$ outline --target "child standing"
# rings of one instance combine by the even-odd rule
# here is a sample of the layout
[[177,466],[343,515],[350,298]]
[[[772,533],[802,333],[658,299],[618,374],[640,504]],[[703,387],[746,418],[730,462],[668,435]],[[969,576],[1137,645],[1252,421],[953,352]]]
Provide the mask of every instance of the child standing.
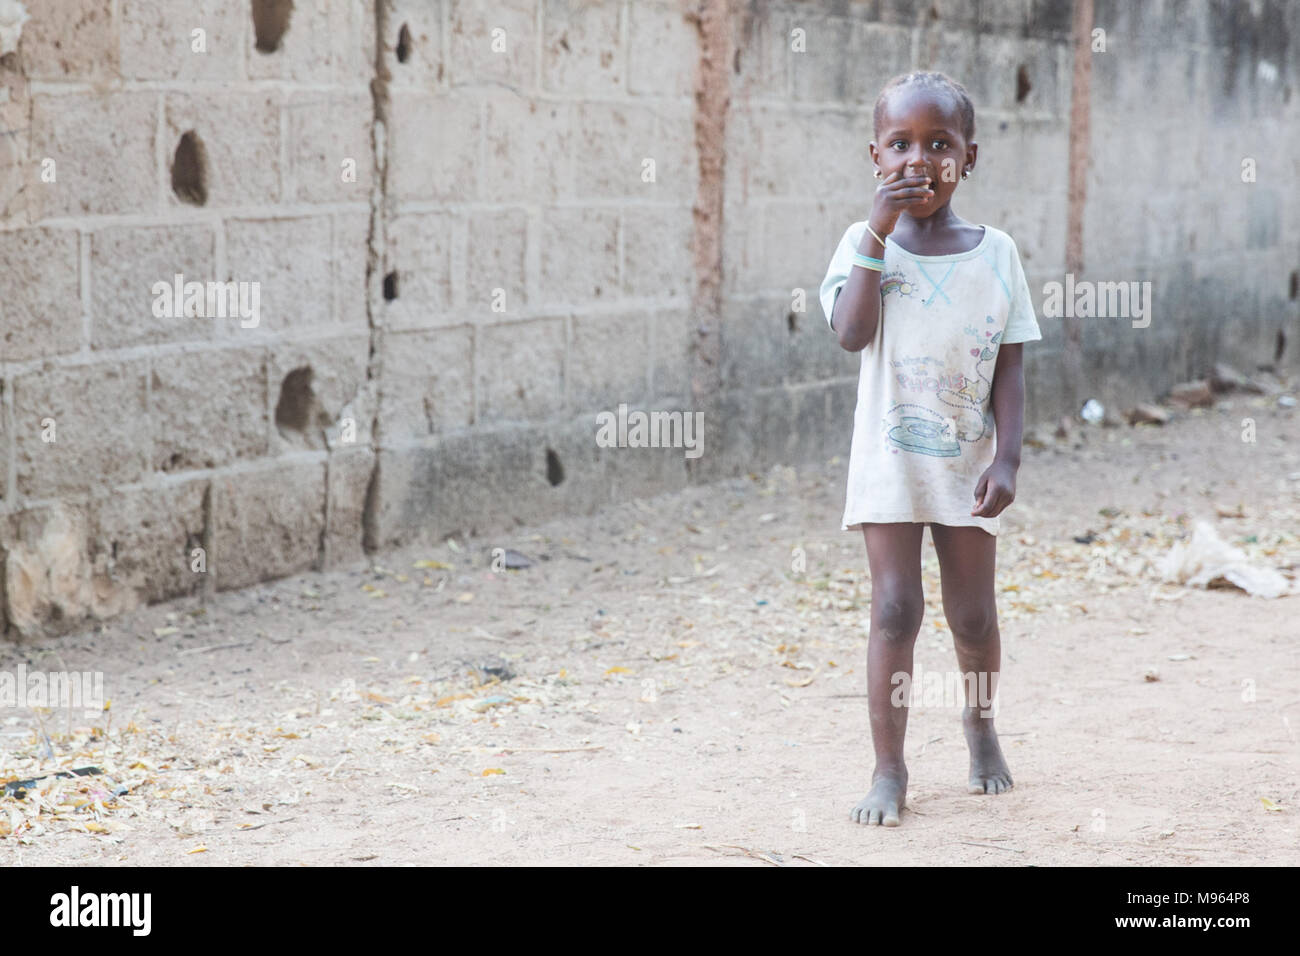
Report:
[[949,206],[957,185],[975,168],[974,109],[965,88],[940,72],[913,72],[889,81],[874,106],[875,139],[869,146],[879,184],[868,219],[851,225],[841,239],[820,289],[821,304],[842,348],[862,354],[842,530],[863,528],[872,585],[868,662],[869,714],[876,761],[869,793],[850,812],[856,822],[897,827],[909,777],[903,760],[908,696],[892,693],[899,684],[910,686],[914,644],[924,612],[920,555],[923,529],[928,523],[940,565],[943,607],[966,688],[963,727],[970,753],[969,792],[997,794],[1013,786],[988,707],[1001,662],[994,593],[997,517],[1013,500],[1021,447],[1024,397],[1022,343],[1042,338],[1015,243],[1004,231],[964,221]]

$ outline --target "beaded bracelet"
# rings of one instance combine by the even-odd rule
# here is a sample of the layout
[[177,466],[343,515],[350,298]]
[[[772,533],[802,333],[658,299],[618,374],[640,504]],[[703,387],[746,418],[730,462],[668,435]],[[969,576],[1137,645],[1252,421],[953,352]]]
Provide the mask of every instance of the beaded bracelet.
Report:
[[875,258],[863,255],[859,253],[854,253],[853,260],[853,264],[871,270],[879,272],[883,271],[885,263],[882,259]]

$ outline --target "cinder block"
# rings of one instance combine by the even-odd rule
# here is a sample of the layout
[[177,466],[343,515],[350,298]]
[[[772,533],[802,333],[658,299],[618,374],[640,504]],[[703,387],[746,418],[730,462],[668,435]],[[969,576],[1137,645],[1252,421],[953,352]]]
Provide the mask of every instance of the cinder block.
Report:
[[620,403],[636,406],[646,402],[648,395],[650,340],[648,315],[641,311],[627,313],[575,316],[572,320],[572,342],[569,349],[566,375],[568,409],[581,414],[594,414],[603,410],[616,411]]
[[222,590],[248,586],[255,583],[315,568],[320,555],[325,509],[325,463],[321,460],[280,459],[259,470],[242,470],[213,477],[214,551],[208,555],[209,573],[216,574],[215,585]]
[[805,52],[789,50],[790,40],[786,45],[791,71],[794,99],[822,102],[829,101],[859,108],[871,108],[884,84],[892,77],[911,69],[912,37],[910,29],[852,18],[817,16],[810,7],[805,15],[790,14],[785,35],[788,39],[792,28],[799,27],[807,31]]
[[324,567],[337,567],[363,558],[364,515],[367,495],[374,470],[375,454],[368,446],[336,451],[328,460],[328,506],[327,525],[324,540]]
[[[792,54],[790,50],[791,39],[786,30],[787,18],[769,14],[748,19],[747,32],[740,38],[733,56],[733,90],[747,92],[754,98],[786,98],[789,92],[789,77]],[[692,67],[692,93],[694,80],[698,67]],[[691,42],[698,49],[700,42],[698,38]],[[634,84],[632,92],[641,92]],[[733,97],[733,109],[738,105]]]
[[226,222],[226,243],[227,265],[230,280],[260,282],[260,316],[258,327],[243,329],[237,321],[226,324],[230,335],[237,337],[243,333],[280,332],[287,329],[329,326],[333,324],[333,279],[331,267],[330,217],[320,216],[286,219],[237,219]]
[[497,530],[513,530],[518,524],[542,522],[560,514],[590,513],[609,500],[602,450],[596,446],[594,417],[560,428],[525,426],[467,432],[417,445],[381,450],[376,489],[374,544],[384,550],[412,543],[437,541],[451,535],[472,535]]
[[146,394],[146,360],[106,362],[91,365],[47,368],[13,378],[13,420],[18,493],[27,500],[49,499],[137,481],[149,467],[150,432]]
[[[671,186],[674,180],[685,180],[689,175],[689,164],[683,165],[681,136],[690,135],[680,123],[662,130],[657,109],[632,100],[627,103],[583,101],[573,106],[574,128],[570,162],[572,167],[571,194],[577,198],[663,198],[660,182]],[[646,182],[643,177],[653,159],[655,182]],[[673,129],[678,135],[675,143],[672,134]]]
[[408,442],[467,427],[473,423],[473,332],[468,325],[428,331],[391,332],[383,336],[382,373],[382,405],[379,420],[380,441],[385,446]]
[[[993,34],[982,35],[974,56],[974,65],[969,78],[956,77],[969,91],[976,105],[978,124],[979,110],[1033,110],[1049,112],[1067,122],[1069,117],[1069,89],[1061,86],[1058,68],[1058,53],[1064,49],[1058,44],[1047,41]],[[1017,99],[1021,66],[1030,85],[1023,100]]]
[[[687,206],[697,203],[701,160],[697,149],[694,105],[670,103],[657,106],[654,111],[652,131],[652,148],[638,160],[637,177],[639,185],[629,194],[633,198]],[[653,181],[644,181],[650,167],[643,162],[647,159],[653,159]]]
[[88,546],[94,580],[132,591],[139,601],[151,603],[200,590],[205,572],[193,550],[203,547],[204,518],[203,501],[208,479],[193,479],[179,482],[165,482],[119,488],[98,497],[91,504],[91,529]]
[[442,53],[441,4],[431,4],[424,0],[395,0],[388,16],[389,34],[384,39],[391,76],[390,84],[394,88],[436,89],[442,85],[445,69]]
[[12,221],[20,223],[28,221],[29,194],[33,187],[28,183],[29,173],[27,158],[31,136],[29,83],[17,72],[0,70],[0,130],[6,131],[0,137],[0,224]]
[[[11,439],[12,431],[8,410],[5,406],[6,394],[11,387],[7,379],[0,377],[0,515],[8,513],[11,498],[8,479],[11,454]],[[0,631],[3,631],[3,589],[0,587]]]
[[824,461],[835,455],[847,460],[850,447],[856,390],[852,382],[827,384],[821,387],[757,389],[751,392],[731,392],[720,395],[717,409],[704,411],[702,454],[690,463],[692,484],[713,481],[753,472],[761,474],[776,465],[799,461]]
[[[597,96],[618,95],[623,93],[626,62],[620,35],[620,13],[623,6],[616,4],[576,5],[564,0],[543,0],[542,71],[543,88],[551,92]],[[633,35],[631,43],[646,42],[638,35]]]
[[792,313],[790,297],[778,296],[752,301],[750,306],[763,322],[784,326],[786,333],[786,368],[785,381],[791,384],[803,384],[854,376],[860,369],[860,355],[846,352],[839,346],[836,336],[828,327],[817,294],[817,289],[814,284],[807,289],[806,312]]
[[437,316],[452,311],[452,257],[459,221],[455,215],[442,213],[400,214],[389,222],[386,234],[388,248],[384,270],[396,274],[395,287],[396,298],[382,300],[376,304],[389,328],[428,327],[437,322]]
[[[183,277],[180,283],[217,281],[214,256],[215,237],[211,226],[205,224],[149,227],[107,227],[90,234],[91,346],[99,350],[137,345],[212,339],[220,319],[207,316],[185,316],[177,313],[174,292],[177,273]],[[156,283],[164,283],[168,291],[155,290]],[[208,309],[205,285],[204,310]]]
[[[258,48],[256,32],[250,23],[247,51],[247,74],[253,80],[289,80],[301,83],[328,84],[337,82],[348,37],[355,37],[354,20],[347,7],[370,5],[347,4],[341,0],[326,0],[322,2],[292,3],[287,26],[273,51]],[[262,46],[269,45],[264,38]]]
[[[32,217],[91,214],[136,213],[157,209],[158,179],[154,149],[157,122],[158,94],[150,92],[114,92],[106,93],[35,94],[32,103],[32,140],[28,168]],[[41,163],[47,159],[54,160],[55,183],[41,183]]]
[[482,123],[479,100],[459,95],[433,95],[421,92],[397,90],[392,93],[390,111],[389,196],[399,201],[428,201],[451,200],[459,202],[479,196],[478,177]]
[[[849,113],[835,111],[795,112],[773,109],[754,113],[733,132],[728,125],[728,156],[738,158],[737,180],[728,172],[729,195],[740,197],[739,201],[749,201],[756,197],[861,197],[860,202],[868,202],[875,187],[866,185],[868,180],[874,183],[867,145],[871,140],[869,112]],[[807,145],[810,141],[818,143],[817,163],[808,162]]]
[[[272,416],[272,453],[277,455],[296,449],[344,449],[370,445],[374,412],[374,384],[367,380],[370,340],[368,335],[349,334],[340,337],[279,344],[271,350],[269,377],[270,386],[269,405]],[[303,376],[303,369],[311,370],[309,380]],[[310,393],[303,391],[304,381]]]
[[[486,99],[485,152],[480,171],[481,195],[495,202],[517,202],[550,203],[562,195],[571,195],[571,144],[577,134],[572,123],[573,105],[560,101],[542,101],[507,90],[493,91]],[[521,156],[530,157],[528,162],[520,162]]]
[[616,298],[618,294],[618,211],[609,209],[577,208],[564,207],[544,210],[541,229],[542,237],[540,287],[539,299],[544,303],[574,303]]
[[[727,299],[723,306],[721,335],[722,339],[721,380],[724,389],[745,391],[774,387],[783,384],[789,355],[787,309],[774,308],[769,300],[764,308],[747,299]],[[828,350],[836,346],[833,338],[826,345]]]
[[[634,498],[650,497],[685,488],[689,483],[684,430],[680,436],[683,446],[643,447],[629,445],[609,447],[596,445],[602,424],[589,416],[584,416],[572,428],[571,447],[562,461],[573,462],[575,450],[579,452],[577,460],[588,467],[593,475],[599,475],[607,486],[603,503],[625,503]],[[694,414],[680,402],[655,402],[641,409],[648,412]],[[709,451],[707,431],[693,432],[689,437],[694,441],[700,439],[699,449],[703,452]],[[596,446],[595,459],[588,462],[588,448]],[[690,420],[692,430],[698,422],[708,422],[707,418]],[[674,437],[669,433],[662,436],[666,442]],[[617,422],[617,408],[611,410],[614,414],[613,422]]]
[[[834,248],[828,251],[824,242],[826,214],[808,202],[790,201],[764,204],[762,229],[757,237],[762,244],[757,266],[763,278],[748,289],[749,293],[764,292],[784,297],[787,312],[795,288],[804,289],[811,304],[820,313],[818,291]],[[840,228],[845,229],[850,223],[845,221]],[[866,216],[869,208],[859,215]]]
[[219,93],[167,94],[165,99],[164,130],[169,206],[177,209],[187,205],[170,189],[172,161],[183,134],[192,130],[202,143],[205,160],[206,207],[257,206],[278,202],[281,195],[280,142],[280,107],[282,94],[274,91],[238,93],[224,91]]
[[630,296],[674,301],[684,304],[689,301],[694,284],[693,237],[696,226],[691,206],[672,207],[628,206],[624,209],[622,218],[623,240],[623,292]]
[[504,420],[537,421],[553,417],[563,406],[563,380],[566,343],[563,319],[553,318],[485,327],[479,330],[474,364],[479,400],[477,423],[490,423]]
[[[518,313],[528,305],[526,278],[526,250],[528,230],[528,215],[522,210],[509,209],[479,213],[468,218],[467,270],[465,278],[467,311],[470,316],[489,320],[504,313],[494,311],[499,300],[507,315]],[[498,300],[498,289],[503,297]]]
[[536,0],[502,0],[486,6],[476,0],[448,0],[448,12],[450,47],[446,80],[452,85],[498,83],[518,89],[532,88],[535,82],[536,60]]
[[261,457],[268,452],[267,391],[266,355],[261,348],[242,349],[210,349],[153,359],[151,373],[151,410],[155,425],[151,464],[154,470],[166,472],[219,467],[239,459]]
[[692,351],[691,328],[688,309],[653,311],[647,324],[651,340],[651,400],[657,403],[669,398],[684,399],[691,394],[690,369]]
[[13,362],[80,351],[82,342],[82,313],[79,283],[79,235],[73,230],[27,229],[0,233],[0,318],[0,362]]
[[[684,97],[693,93],[700,52],[700,39],[698,30],[688,22],[681,8],[675,4],[654,2],[629,5],[628,92],[633,95],[660,97]],[[751,47],[746,37],[746,52]]]
[[367,309],[367,268],[370,226],[370,210],[366,209],[354,212],[338,213],[333,216],[333,239],[332,270],[335,281],[336,322],[339,326],[357,330],[368,330],[370,321]]
[[119,65],[117,31],[112,15],[113,0],[59,0],[55,2],[27,4],[27,11],[31,19],[24,25],[19,46],[23,72],[30,78],[38,80],[101,80],[117,76]]
[[291,96],[286,107],[289,133],[290,194],[300,201],[315,202],[368,201],[373,181],[373,156],[370,131],[374,105],[369,94],[364,92],[344,94],[331,92],[298,93]]
[[248,0],[201,0],[179,6],[166,0],[120,0],[120,34],[122,74],[126,79],[234,82],[244,78],[245,45],[251,45],[251,23]]
[[[763,278],[758,264],[762,255],[762,225],[765,214],[762,205],[745,203],[738,200],[726,203],[722,217],[724,266],[722,280],[722,290],[725,295],[747,294],[752,288],[756,288]],[[835,234],[823,244],[824,262],[828,263],[839,239],[849,222],[836,226],[835,217],[845,215],[834,206],[827,207],[819,204],[819,209],[826,218],[828,233]],[[693,289],[696,276],[693,263],[690,282]]]

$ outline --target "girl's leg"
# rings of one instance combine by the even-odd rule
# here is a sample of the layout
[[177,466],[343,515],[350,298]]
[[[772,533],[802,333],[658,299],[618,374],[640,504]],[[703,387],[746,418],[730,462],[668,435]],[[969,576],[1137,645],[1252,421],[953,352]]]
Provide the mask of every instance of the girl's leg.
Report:
[[[870,793],[851,810],[851,819],[864,824],[899,825],[899,813],[905,802],[907,772],[904,762],[904,739],[908,713],[906,692],[910,687],[914,644],[924,612],[920,556],[924,525],[919,523],[863,524],[871,578],[871,617],[868,652],[868,689],[870,722],[876,761]],[[906,673],[907,681],[901,684],[896,677]]]
[[960,671],[965,679],[966,699],[962,720],[970,754],[969,792],[996,794],[1012,788],[1012,779],[999,745],[991,709],[1000,667],[1000,635],[997,621],[994,588],[997,537],[977,527],[958,527],[933,524],[931,530],[940,565],[943,608],[953,639]]

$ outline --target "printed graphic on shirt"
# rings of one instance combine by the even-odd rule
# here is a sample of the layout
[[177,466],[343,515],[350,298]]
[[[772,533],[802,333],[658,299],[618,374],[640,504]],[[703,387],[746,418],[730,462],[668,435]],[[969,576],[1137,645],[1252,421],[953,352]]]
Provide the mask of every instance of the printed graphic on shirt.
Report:
[[883,432],[896,453],[900,450],[937,457],[955,457],[961,455],[961,448],[954,436],[955,427],[951,419],[946,419],[933,410],[921,405],[902,403],[897,403],[890,408],[883,422]]
[[[942,359],[931,356],[905,356],[888,362],[894,368],[899,394],[931,395],[946,407],[941,409],[910,402],[894,402],[883,417],[882,430],[893,449],[941,457],[961,455],[961,443],[977,443],[994,429],[987,405],[992,391],[991,364],[995,360],[1001,333],[986,329],[983,337],[975,326],[967,325],[963,331],[976,343],[971,349],[974,377],[946,366]],[[986,324],[993,324],[993,318],[986,315]]]
[[891,293],[896,293],[901,297],[912,297],[918,292],[916,283],[910,280],[902,270],[895,269],[884,273],[880,282],[880,288],[882,299],[886,297]]

